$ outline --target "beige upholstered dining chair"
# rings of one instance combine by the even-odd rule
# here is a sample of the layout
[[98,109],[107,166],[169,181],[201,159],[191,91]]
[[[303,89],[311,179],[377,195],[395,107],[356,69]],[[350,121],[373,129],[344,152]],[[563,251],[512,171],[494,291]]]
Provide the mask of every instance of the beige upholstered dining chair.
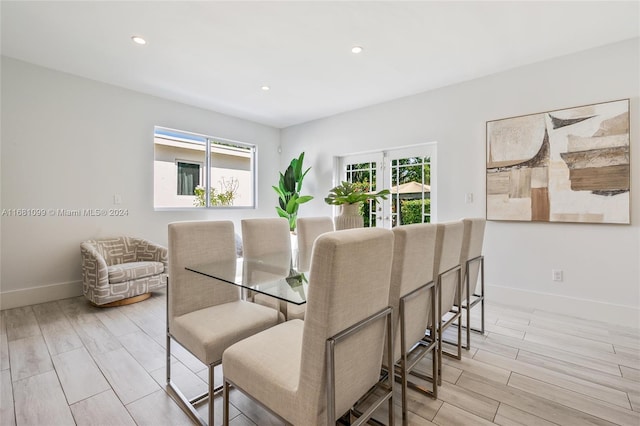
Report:
[[270,254],[291,250],[291,235],[287,219],[278,217],[279,218],[259,218],[245,219],[241,220],[241,224],[243,247],[243,255],[248,258],[259,257]]
[[301,271],[308,271],[310,268],[313,244],[317,237],[324,233],[334,231],[334,226],[332,218],[327,216],[328,217],[315,217],[297,218],[297,227],[296,227],[298,247],[298,269]]
[[[484,218],[463,218],[464,230],[463,241],[460,260],[460,264],[462,268],[462,286],[461,307],[465,314],[466,344],[462,346],[468,350],[470,347],[471,330],[484,334],[485,330],[485,319],[484,315],[485,311],[484,282],[484,258],[482,251],[486,221]],[[472,328],[471,323],[471,309],[479,304],[481,305],[480,316],[480,329]],[[478,284],[481,286],[478,292]]]
[[84,241],[80,245],[82,261],[83,293],[92,304],[103,307],[122,305],[141,301],[150,297],[150,292],[165,285],[168,269],[167,248],[141,238],[122,236],[106,238]]
[[434,279],[436,287],[438,310],[437,332],[438,346],[438,384],[441,384],[442,356],[444,354],[461,360],[461,328],[457,326],[457,354],[452,354],[443,350],[443,334],[445,330],[456,322],[460,320],[461,314],[459,310],[453,310],[454,304],[460,307],[461,285],[461,273],[460,258],[463,238],[464,226],[463,221],[453,221],[438,224],[434,265]]
[[[291,253],[291,235],[287,218],[265,218],[243,219],[241,223],[243,247],[243,253],[244,257],[249,259],[262,257],[266,255],[287,252]],[[284,313],[288,311],[287,302],[282,301],[264,294],[255,294],[250,297],[256,303],[276,309]]]
[[[393,362],[397,374],[399,372],[402,388],[402,414],[403,424],[407,425],[407,386],[437,398],[437,341],[435,337],[436,307],[435,284],[433,280],[433,272],[438,225],[425,223],[399,226],[392,229],[394,236],[394,249],[389,302],[393,309],[395,343],[394,348]],[[432,375],[428,377],[412,369],[429,353],[431,353]],[[409,373],[432,383],[431,390],[410,383],[408,377]],[[425,340],[425,331],[429,327],[429,340]]]
[[[167,365],[166,374],[167,384],[182,407],[195,420],[202,424],[206,424],[193,406],[209,397],[208,424],[213,426],[214,404],[214,367],[221,362],[223,351],[229,346],[240,340],[277,324],[279,315],[274,309],[241,300],[239,287],[188,271],[184,268],[214,261],[230,260],[230,274],[235,275],[236,247],[233,222],[229,221],[194,221],[169,223],[168,228],[169,254],[169,282],[167,288],[167,338],[166,345]],[[208,392],[189,400],[183,394],[171,380],[170,357],[172,339],[179,343],[208,367]]]
[[[315,242],[309,280],[309,291],[305,321],[291,320],[242,341],[228,348],[223,355],[225,421],[228,425],[229,386],[232,385],[292,425],[332,425],[375,385],[380,383],[380,374],[386,330],[388,351],[392,351],[391,310],[388,306],[393,240],[393,232],[379,228],[363,228],[322,234]],[[389,423],[393,425],[393,374],[384,377],[381,397],[359,420],[366,420],[379,405],[389,401]]]

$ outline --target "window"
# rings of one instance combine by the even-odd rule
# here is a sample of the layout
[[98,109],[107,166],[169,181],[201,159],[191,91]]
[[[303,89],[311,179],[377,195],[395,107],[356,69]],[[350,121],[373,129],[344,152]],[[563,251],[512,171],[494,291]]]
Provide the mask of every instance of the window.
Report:
[[195,195],[195,190],[200,184],[200,164],[183,162],[177,161],[177,195]]
[[254,145],[160,127],[155,127],[154,132],[154,206],[161,209],[166,208],[255,207],[255,179],[256,149]]

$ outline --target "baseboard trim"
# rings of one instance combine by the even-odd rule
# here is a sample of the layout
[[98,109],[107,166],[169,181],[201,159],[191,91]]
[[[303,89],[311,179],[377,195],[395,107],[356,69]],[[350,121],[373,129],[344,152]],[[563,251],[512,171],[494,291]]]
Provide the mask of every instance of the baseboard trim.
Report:
[[83,294],[81,281],[74,281],[70,282],[60,283],[37,287],[33,287],[24,289],[0,292],[0,310],[15,308],[35,304],[43,303],[78,296]]
[[503,304],[524,308],[535,309],[563,314],[582,319],[602,322],[636,328],[640,328],[640,307],[621,305],[585,299],[576,298],[560,295],[487,284],[486,292],[488,304],[493,301]]

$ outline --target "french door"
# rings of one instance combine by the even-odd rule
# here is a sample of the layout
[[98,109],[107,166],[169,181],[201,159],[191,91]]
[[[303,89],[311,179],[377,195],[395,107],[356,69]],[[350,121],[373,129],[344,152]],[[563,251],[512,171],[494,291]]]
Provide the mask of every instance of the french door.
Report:
[[436,168],[436,143],[430,143],[395,149],[344,156],[336,158],[336,180],[357,183],[367,192],[377,192],[383,189],[389,189],[391,193],[387,200],[371,201],[362,207],[365,227],[376,226],[389,228],[402,224],[435,222]]

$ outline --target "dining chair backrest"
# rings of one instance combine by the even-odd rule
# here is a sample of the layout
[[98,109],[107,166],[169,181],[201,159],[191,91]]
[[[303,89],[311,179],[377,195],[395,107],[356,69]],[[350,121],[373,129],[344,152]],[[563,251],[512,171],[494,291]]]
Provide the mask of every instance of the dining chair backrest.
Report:
[[265,218],[243,219],[241,222],[243,246],[243,253],[244,257],[249,258],[258,257],[270,254],[282,252],[291,251],[291,236],[287,219],[278,217],[279,218]]
[[329,217],[306,217],[306,218],[297,218],[297,226],[298,258],[298,269],[301,271],[308,271],[310,267],[312,255],[313,244],[317,237],[324,233],[334,231],[334,227],[333,220]]
[[468,273],[470,286],[469,289],[472,294],[474,293],[477,285],[480,266],[480,261],[472,262],[467,271],[467,261],[482,255],[482,252],[486,219],[482,218],[463,218],[464,230],[464,234],[460,260],[462,271],[462,300],[467,299],[465,282]]
[[401,337],[399,315],[400,317],[400,299],[415,290],[433,281],[433,272],[437,231],[438,227],[434,224],[425,223],[399,226],[392,229],[394,236],[394,247],[389,304],[393,309],[395,345],[393,362],[397,362],[400,358],[402,349],[407,353],[415,343],[424,337],[431,313],[431,291],[418,291],[415,296],[406,300],[404,305],[406,322],[405,334],[405,348],[401,348],[400,341]]
[[[234,226],[232,221],[188,221],[169,223],[168,228],[169,283],[168,302],[168,318],[170,322],[177,316],[211,306],[231,302],[239,299],[240,295],[238,288],[195,273],[184,268],[210,262],[236,259]],[[235,262],[230,262],[230,268],[235,268]],[[234,271],[229,272],[234,275]]]
[[[277,260],[270,259],[271,269],[265,274],[255,270],[252,275],[246,278],[252,281],[259,282],[275,274],[279,274],[286,278],[291,268],[291,235],[287,218],[277,218],[265,218],[243,219],[241,222],[243,246],[243,254],[245,259],[263,259],[272,255],[281,255],[285,252],[285,256],[278,256]],[[271,297],[262,295],[249,296],[250,300],[281,310],[281,302]],[[278,265],[279,269],[274,268]]]
[[[325,424],[326,413],[319,414],[319,408],[324,406],[326,399],[326,341],[331,337],[368,317],[385,309],[388,305],[394,233],[383,228],[361,228],[322,234],[315,242],[309,280],[309,292],[303,332],[299,383],[301,398],[300,405],[308,411],[309,418],[305,424]],[[346,412],[368,389],[378,382],[381,367],[386,328],[384,317],[351,336],[336,348],[335,388],[336,402],[336,413]]]
[[[438,275],[442,274],[459,265],[463,239],[464,225],[462,221],[456,221],[446,222],[438,224],[434,265],[434,280],[437,284]],[[461,274],[455,273],[450,273],[443,276],[440,289],[442,304],[441,316],[451,310],[454,304],[454,300],[456,295],[458,280],[461,279]]]

